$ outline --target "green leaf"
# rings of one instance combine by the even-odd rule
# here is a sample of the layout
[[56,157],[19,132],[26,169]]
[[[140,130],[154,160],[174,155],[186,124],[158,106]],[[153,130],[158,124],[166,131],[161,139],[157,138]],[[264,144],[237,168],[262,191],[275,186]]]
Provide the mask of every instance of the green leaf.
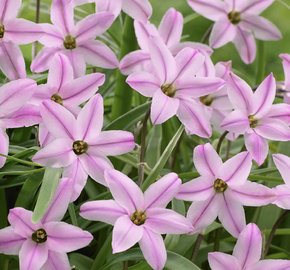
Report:
[[46,167],[43,179],[42,184],[33,214],[32,219],[32,223],[36,223],[41,220],[41,219],[45,213],[53,197],[63,170],[59,168],[56,168]]
[[90,270],[91,267],[93,263],[93,260],[90,258],[81,254],[77,253],[72,253],[68,255],[70,264],[70,265],[75,267],[71,269],[84,270]]
[[149,167],[153,168],[154,166],[157,162],[160,157],[161,148],[162,136],[162,125],[154,125],[149,134],[148,141],[146,149],[145,161],[148,165]]
[[177,270],[175,269],[182,270],[200,270],[200,268],[198,267],[189,260],[182,256],[176,253],[169,251],[167,253],[167,259],[164,270],[165,269],[172,270]]
[[159,174],[167,161],[169,157],[176,145],[179,139],[183,132],[185,126],[181,125],[165,149],[160,158],[148,176],[144,182],[141,188],[144,191],[153,183],[155,182]]

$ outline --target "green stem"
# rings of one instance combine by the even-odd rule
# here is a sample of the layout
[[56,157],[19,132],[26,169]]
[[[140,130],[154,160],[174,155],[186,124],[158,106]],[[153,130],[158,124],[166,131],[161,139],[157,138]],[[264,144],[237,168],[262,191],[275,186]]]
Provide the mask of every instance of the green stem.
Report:
[[[132,88],[125,82],[126,76],[122,75],[118,69],[117,73],[117,77],[114,98],[112,109],[111,117],[111,121],[117,118],[127,112],[130,111],[132,102]],[[133,23],[133,19],[126,14],[125,24],[123,32],[122,41],[121,45],[120,58],[122,58],[130,52],[136,49],[137,45]]]
[[3,156],[9,159],[11,159],[15,161],[19,161],[17,162],[25,164],[27,165],[36,166],[41,166],[40,164],[27,161],[22,160],[11,156],[5,155],[0,153],[0,156]]
[[[39,19],[40,7],[40,0],[37,0],[36,3],[36,12],[35,23],[39,23]],[[32,57],[35,58],[37,54],[37,51],[38,41],[36,41],[33,43],[32,50]]]
[[229,132],[230,131],[225,131],[221,136],[218,142],[216,150],[217,154],[221,153],[220,152],[221,146],[224,139]]
[[146,138],[147,122],[150,115],[150,108],[149,108],[145,115],[143,122],[141,138],[141,145],[140,158],[138,172],[138,184],[140,188],[143,183],[144,177],[144,170],[145,152],[145,144]]
[[124,265],[123,270],[127,270],[128,268],[128,261],[124,261]]
[[199,233],[195,243],[191,258],[192,259],[190,259],[193,264],[197,256],[198,252],[199,249],[204,235],[201,233]]
[[78,227],[78,224],[76,216],[74,203],[70,203],[68,206],[68,210],[71,218],[72,224],[77,227]]
[[103,245],[101,249],[97,255],[92,266],[90,270],[99,270],[104,263],[106,259],[108,253],[110,252],[112,248],[111,244],[112,238],[112,231],[110,234]]
[[213,23],[207,30],[202,38],[200,43],[205,43],[211,32],[213,27]]
[[219,251],[220,241],[221,234],[222,230],[222,228],[219,228],[215,230],[215,238],[214,247],[214,251]]
[[264,41],[260,40],[257,40],[257,68],[256,81],[256,85],[258,85],[264,80],[265,64],[265,50]]

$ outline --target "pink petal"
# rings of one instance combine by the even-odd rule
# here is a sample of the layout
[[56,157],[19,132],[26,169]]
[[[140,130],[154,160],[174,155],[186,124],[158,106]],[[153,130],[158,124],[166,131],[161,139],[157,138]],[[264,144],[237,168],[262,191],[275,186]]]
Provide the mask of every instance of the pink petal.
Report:
[[104,12],[100,12],[96,14],[93,14],[89,15],[82,20],[77,23],[72,33],[72,34],[76,39],[77,44],[80,45],[85,43],[88,41],[93,40],[98,36],[102,34],[110,27],[114,20],[114,17],[112,13],[105,11]]
[[113,254],[115,253],[124,251],[128,249],[138,242],[142,237],[143,235],[143,226],[138,226],[133,223],[130,219],[128,215],[124,215],[119,218],[116,222],[113,231],[112,248],[113,246]]
[[126,209],[129,214],[133,213],[144,206],[144,197],[142,192],[138,186],[129,178],[127,176],[116,170],[105,170],[105,178],[112,194],[114,198],[118,204]]
[[208,259],[211,269],[216,270],[240,270],[241,268],[241,267],[238,261],[234,256],[227,254],[226,254],[219,252],[210,252],[212,253],[208,253]]
[[39,244],[35,242],[34,242],[30,239],[28,239],[28,240],[24,242],[21,249],[19,253],[20,269],[27,270],[39,270],[43,266],[46,261],[48,257],[48,248],[47,244]]
[[11,80],[16,80],[22,78],[26,78],[25,62],[21,51],[18,45],[15,45],[9,42],[4,42],[0,40],[0,67],[5,76],[9,78]]
[[244,8],[245,8],[248,1],[247,0],[245,1],[229,0],[224,0],[224,1],[226,4],[227,11],[231,11],[234,10],[239,11]]
[[5,41],[8,41],[14,44],[20,45],[25,44],[31,43],[39,39],[44,33],[43,29],[38,25],[30,21],[22,19],[16,19],[8,21],[5,25]]
[[252,109],[252,105],[253,93],[251,87],[243,80],[231,72],[229,75],[227,83],[228,91],[228,95],[230,100],[234,107],[234,108],[242,110],[244,113],[249,114]]
[[63,169],[63,174],[61,175],[65,178],[69,178],[71,179],[73,183],[72,194],[70,200],[70,202],[74,201],[78,198],[86,183],[88,175],[78,158],[77,160],[70,165]]
[[272,203],[277,205],[279,207],[285,209],[290,209],[290,189],[288,185],[287,184],[285,185],[279,185],[272,189],[278,194],[276,200],[273,202]]
[[160,37],[156,36],[151,36],[149,39],[149,49],[152,63],[155,74],[161,84],[165,83],[166,82],[171,83],[176,77],[177,73],[175,60],[171,53]]
[[88,64],[108,69],[113,69],[117,67],[118,67],[118,60],[115,54],[114,53],[108,46],[97,40],[94,40],[89,43],[83,44],[80,46],[81,52],[82,53],[85,60]]
[[50,250],[58,252],[70,252],[79,249],[88,245],[94,237],[90,233],[81,229],[77,227],[63,222],[52,221],[44,224],[43,227],[47,233],[47,244]]
[[282,120],[271,118],[264,118],[259,121],[258,125],[255,129],[255,132],[259,135],[263,137],[271,140],[286,141],[290,140],[290,132],[289,125],[282,121]]
[[76,123],[76,119],[75,118],[67,109],[60,105],[50,100],[48,101],[44,101],[40,106],[41,114],[43,118],[43,120],[47,128],[50,132],[56,138],[66,138],[72,140],[74,140],[73,132],[73,128]]
[[0,10],[0,21],[2,22],[8,20],[17,18],[18,10],[20,8],[22,0],[3,0],[1,1]]
[[242,30],[238,25],[237,28],[237,32],[235,37],[233,41],[239,53],[242,60],[247,64],[249,64],[253,62],[255,58],[256,52],[256,45],[254,37],[252,33],[247,31]]
[[48,256],[47,260],[43,266],[42,266],[41,270],[56,270],[60,269],[65,270],[71,270],[71,267],[69,262],[68,257],[66,253],[61,253],[52,251],[48,251]]
[[278,28],[271,22],[268,20],[262,17],[254,15],[246,15],[248,16],[243,16],[243,17],[239,25],[239,26],[245,30],[251,30],[254,32],[254,36],[258,39],[263,40],[278,40],[282,38],[282,35]]
[[154,207],[146,210],[146,213],[147,217],[145,222],[143,226],[147,229],[155,233],[160,234],[181,234],[190,232],[193,228],[191,224],[188,219],[172,210],[168,209],[165,209],[157,207],[155,209]]
[[[109,169],[113,169],[113,166],[109,159],[101,153],[94,153],[89,149],[87,153],[85,154],[79,155],[78,158],[80,161],[86,173],[94,180],[103,185],[107,186],[107,184],[104,177],[104,170]],[[84,186],[83,183],[82,186]]]
[[188,3],[194,11],[201,14],[202,16],[214,21],[218,21],[221,17],[225,17],[226,16],[226,12],[225,7],[226,9],[225,3],[220,1],[221,0],[187,0]]
[[154,24],[151,24],[148,20],[144,25],[143,23],[138,21],[139,20],[134,20],[134,24],[135,32],[138,44],[142,51],[147,52],[149,52],[149,48],[148,45],[149,41],[149,37],[152,35],[155,36],[159,36],[159,33],[156,28]]
[[13,228],[14,227],[10,226],[0,230],[0,252],[9,255],[18,255],[22,245],[26,239],[22,236],[18,234],[15,233]]
[[130,52],[129,54],[125,55],[121,61],[120,62],[119,68],[122,74],[124,75],[128,75],[134,72],[145,71],[149,72],[153,70],[149,53],[141,50],[137,50],[137,51]]
[[164,208],[174,197],[178,192],[181,186],[181,180],[179,179],[177,174],[173,173],[169,173],[151,185],[149,187],[145,192],[144,195],[144,199],[145,203],[144,210],[149,208],[160,207]]
[[61,178],[59,181],[58,186],[50,203],[46,211],[41,220],[42,224],[50,221],[60,221],[63,217],[66,212],[68,205],[70,201],[72,190],[72,180],[68,178]]
[[208,56],[212,54],[213,52],[213,50],[207,45],[202,43],[194,42],[187,41],[187,42],[178,43],[174,45],[173,45],[169,48],[174,57],[175,56],[183,49],[187,47],[189,47],[198,51],[204,55],[204,57],[206,53]]
[[147,262],[154,270],[162,270],[164,267],[166,262],[167,256],[166,250],[165,247],[162,236],[159,234],[157,234],[148,229],[144,228],[143,236],[139,242],[140,247]]
[[258,262],[254,265],[247,269],[250,270],[262,270],[260,269],[267,270],[273,270],[271,269],[280,270],[286,270],[290,269],[290,264],[289,260],[281,260],[275,259],[277,260],[271,259],[267,260],[262,260]]
[[40,25],[45,33],[44,34],[39,40],[40,43],[46,46],[51,47],[55,47],[62,48],[63,46],[64,34],[61,28],[57,26],[51,24],[45,23],[40,24]]
[[252,164],[252,160],[251,156],[249,152],[241,152],[225,162],[221,165],[216,174],[216,178],[222,179],[224,181],[230,186],[233,185],[240,185],[244,184],[250,172]]
[[73,69],[74,77],[75,78],[77,78],[85,75],[86,69],[86,65],[83,53],[83,49],[80,47],[78,47],[73,50],[62,50],[61,53],[65,54],[69,59]]
[[224,16],[224,17],[219,19],[214,25],[210,36],[209,41],[210,46],[214,48],[218,48],[226,44],[231,41],[236,37],[237,33],[237,27],[231,23],[227,17],[228,16]]
[[9,222],[13,228],[14,232],[15,233],[23,237],[31,239],[31,234],[41,226],[41,222],[39,222],[35,224],[31,222],[33,212],[27,210],[23,208],[17,207],[16,208],[10,209],[8,217]]
[[273,160],[281,175],[283,179],[287,186],[289,185],[290,187],[290,181],[289,177],[290,173],[290,159],[289,157],[282,154],[273,154]]
[[204,63],[200,69],[197,73],[196,76],[201,77],[215,77],[215,70],[214,65],[209,55],[206,51],[202,49],[198,49],[198,50],[205,58],[205,59]]
[[47,80],[47,84],[50,85],[54,86],[56,88],[56,92],[54,93],[58,93],[61,88],[68,83],[73,80],[73,70],[69,60],[66,55],[60,54],[55,54],[51,63],[51,65],[55,68],[51,68],[49,71]]
[[212,146],[208,143],[206,143],[208,144],[196,146],[194,150],[193,157],[194,164],[198,172],[202,175],[208,175],[215,176],[216,173],[222,164],[222,160]]
[[223,129],[236,133],[240,134],[244,134],[250,127],[248,116],[244,111],[237,109],[236,109],[227,116],[224,119],[220,125]]
[[[51,61],[56,52],[61,52],[61,48],[55,47],[43,47],[37,55],[33,60],[30,67],[31,71],[35,72],[37,73],[42,72],[50,68]],[[0,64],[1,66],[1,62],[0,60]]]
[[205,201],[203,201],[193,202],[189,208],[187,213],[187,217],[190,221],[194,228],[194,230],[189,234],[194,234],[199,232],[206,228],[209,225],[215,220],[218,214],[220,206],[220,197],[215,194],[214,195],[210,197]]
[[170,8],[165,14],[162,19],[158,28],[158,31],[165,44],[169,47],[170,47],[178,43],[179,43],[181,37],[183,26],[183,17],[181,13],[176,11],[174,8]]
[[246,12],[248,14],[255,14],[255,15],[259,14],[263,11],[275,1],[273,0],[251,0],[253,1],[249,1],[245,2],[246,5],[244,7],[240,12]]
[[288,104],[282,103],[278,103],[280,104],[273,104],[270,109],[267,115],[267,117],[278,119],[279,119],[287,123],[288,124],[290,124],[290,105]]
[[[9,138],[6,132],[6,129],[0,128],[0,153],[5,154],[3,155],[8,155],[9,142]],[[6,161],[6,157],[1,156],[0,159],[0,167],[1,169],[4,165]]]
[[290,55],[288,54],[282,54],[278,55],[283,59],[283,62],[282,62],[284,70],[285,78],[285,84],[286,88],[289,88],[290,86]]
[[99,94],[94,95],[89,101],[82,109],[77,118],[76,122],[75,131],[76,137],[78,140],[82,140],[88,143],[94,142],[96,138],[99,134],[101,130],[103,122],[103,99],[101,95]]
[[164,122],[176,114],[177,111],[179,106],[179,99],[169,97],[162,92],[159,88],[154,94],[152,101],[151,112],[151,120],[153,124],[153,125],[158,124],[160,124]]
[[132,133],[131,132],[123,131],[103,131],[95,138],[94,143],[90,144],[90,151],[94,151],[96,153],[99,151],[105,155],[108,156],[120,155],[128,152],[134,149],[135,147],[134,137]]
[[[115,19],[120,13],[122,5],[122,0],[97,0],[93,2],[95,2],[96,12],[97,13],[103,11],[109,11],[114,14]],[[92,2],[94,1],[90,1],[88,2]]]
[[242,231],[239,236],[235,247],[234,248],[233,252],[233,256],[236,257],[243,269],[247,269],[252,265],[259,261],[261,255],[262,243],[262,239],[261,232],[257,225],[253,223],[249,223]]
[[145,24],[152,14],[152,8],[150,2],[147,0],[123,0],[122,3],[122,10],[134,19],[139,21]]
[[203,201],[207,200],[211,197],[214,196],[215,192],[213,186],[214,180],[215,182],[215,177],[208,175],[204,176],[201,176],[183,184],[180,189],[179,193],[175,196],[178,199],[189,201]]
[[128,215],[125,209],[121,207],[118,203],[113,200],[101,200],[99,201],[94,201],[85,203],[81,206],[80,211],[80,215],[84,218],[89,220],[100,221],[113,225],[115,225],[116,222],[118,218],[124,215]]
[[201,137],[207,138],[211,137],[212,132],[209,120],[205,114],[203,109],[202,108],[197,102],[192,99],[188,98],[180,98],[179,101],[179,107],[176,114],[181,122],[184,124],[187,130],[187,134],[195,134]]
[[54,141],[55,139],[50,133],[47,129],[43,123],[42,123],[40,124],[39,125],[39,138],[40,146],[44,147],[45,146]]
[[276,198],[277,196],[276,192],[269,188],[263,185],[255,183],[256,182],[247,181],[241,186],[231,186],[231,190],[230,188],[228,192],[231,193],[231,196],[238,199],[241,203],[242,205],[249,206],[259,206],[266,205],[273,202]]
[[255,92],[252,98],[256,101],[252,103],[252,109],[250,113],[250,115],[255,115],[256,118],[261,118],[267,114],[271,107],[275,97],[276,91],[276,83],[272,73],[267,77],[264,80],[260,85]]
[[70,34],[70,33],[74,26],[74,13],[72,4],[70,3],[66,0],[54,0],[51,6],[51,22],[55,25],[61,28],[66,35]]
[[242,204],[235,199],[226,192],[225,193],[216,195],[223,197],[220,201],[219,207],[219,211],[218,216],[222,224],[227,231],[232,235],[237,238],[239,238],[238,237],[240,233],[246,225],[245,214]]
[[259,135],[255,132],[251,132],[253,133],[246,133],[244,134],[245,144],[247,149],[251,154],[253,159],[260,165],[264,162],[267,156],[269,150],[269,146],[267,140]]

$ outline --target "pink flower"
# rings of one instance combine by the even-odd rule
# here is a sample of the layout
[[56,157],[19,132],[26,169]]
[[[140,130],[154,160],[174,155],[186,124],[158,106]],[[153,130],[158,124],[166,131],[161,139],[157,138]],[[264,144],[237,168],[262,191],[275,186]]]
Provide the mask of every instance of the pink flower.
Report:
[[180,120],[185,126],[189,134],[196,134],[202,137],[211,137],[211,127],[209,121],[204,112],[200,104],[193,99],[219,90],[225,83],[222,79],[214,77],[195,77],[195,75],[204,63],[204,56],[192,48],[185,48],[177,54],[175,59],[160,37],[155,36],[151,36],[149,42],[149,48],[152,64],[154,69],[153,74],[144,71],[136,72],[128,76],[126,81],[131,87],[146,97],[152,97],[151,118],[153,124],[161,124],[176,114]]
[[118,61],[114,53],[108,46],[97,40],[95,38],[107,30],[113,22],[114,18],[113,14],[109,12],[102,12],[90,15],[80,21],[75,26],[74,21],[74,15],[73,6],[66,0],[53,0],[51,7],[51,20],[54,25],[48,24],[41,24],[41,25],[45,32],[44,36],[38,41],[45,45],[32,62],[31,66],[31,70],[35,72],[41,72],[49,69],[54,55],[57,53],[65,54],[69,59],[74,71],[74,77],[79,77],[84,75],[86,70],[86,63],[100,67],[107,68],[116,68],[118,65]]
[[18,10],[21,5],[21,0],[0,0],[0,68],[3,72],[10,80],[14,80],[26,77],[26,72],[24,59],[21,51],[18,45],[28,44],[33,42],[39,39],[44,33],[44,32],[40,26],[30,21],[22,19],[17,19]]
[[209,40],[210,47],[218,48],[231,41],[234,43],[243,61],[248,64],[254,61],[256,50],[256,46],[254,36],[258,39],[265,40],[277,40],[282,38],[281,33],[275,25],[265,18],[258,16],[261,12],[265,10],[268,6],[272,4],[274,0],[227,0],[223,1],[219,0],[188,0],[188,4],[197,12],[203,16],[215,22]]
[[223,163],[221,159],[209,143],[195,147],[193,159],[196,169],[201,176],[193,180],[182,185],[181,189],[176,198],[193,202],[188,211],[187,216],[195,229],[190,233],[196,233],[204,229],[214,221],[218,217],[225,229],[232,235],[237,238],[240,233],[246,225],[245,216],[243,205],[250,206],[259,206],[268,204],[272,202],[276,199],[277,194],[267,187],[247,180],[252,165],[250,152],[242,152]]
[[205,58],[205,62],[197,73],[198,76],[207,77],[215,77],[215,71],[214,66],[209,56],[211,55],[212,49],[207,45],[195,42],[180,42],[183,26],[183,18],[181,13],[176,11],[174,8],[170,8],[163,17],[157,31],[155,26],[148,21],[144,23],[134,20],[134,26],[139,46],[141,49],[128,54],[121,60],[119,68],[123,74],[128,75],[137,71],[142,71],[153,72],[149,49],[149,36],[159,36],[174,56],[175,56],[184,48],[188,47],[198,50]]
[[[283,60],[283,65],[285,77],[285,82],[283,85],[283,90],[287,91],[286,92],[284,96],[284,102],[288,104],[290,104],[290,55],[288,54],[281,54],[279,55]],[[289,109],[289,107],[287,106],[285,106],[286,111],[288,107],[288,111]]]
[[33,212],[27,210],[19,207],[11,209],[8,218],[11,226],[5,228],[0,231],[0,252],[12,255],[19,255],[20,265],[21,270],[57,269],[67,270],[71,269],[66,253],[86,246],[92,241],[93,237],[90,233],[72,225],[60,221],[65,213],[71,196],[72,188],[72,180],[63,178],[60,181],[54,196],[47,210],[41,220],[35,224],[31,220]]
[[[228,92],[229,98],[233,105],[235,110],[226,117],[221,124],[221,127],[229,131],[239,134],[244,134],[245,144],[247,149],[251,154],[254,160],[260,165],[262,164],[267,156],[269,147],[266,139],[281,141],[286,141],[290,140],[290,127],[289,129],[290,106],[285,104],[276,104],[272,105],[275,97],[276,89],[275,79],[271,73],[261,84],[254,93],[247,83],[232,73],[231,73],[228,80]],[[284,109],[288,106],[287,110]]]
[[63,176],[73,179],[73,190],[72,201],[76,200],[83,188],[86,182],[87,176],[90,175],[92,179],[104,185],[107,185],[104,176],[104,169],[113,169],[113,165],[107,157],[109,155],[119,155],[132,150],[135,146],[133,134],[126,131],[101,131],[103,120],[103,100],[101,95],[97,94],[84,106],[76,119],[74,115],[62,106],[52,101],[44,101],[40,106],[43,119],[45,126],[53,136],[55,140],[36,153],[33,158],[34,162],[39,163],[44,166],[55,167],[64,167]]
[[262,247],[262,238],[261,233],[257,225],[253,223],[249,223],[242,231],[239,236],[236,244],[233,251],[233,255],[226,254],[219,252],[215,252],[209,253],[208,258],[209,263],[212,270],[273,270],[271,269],[279,270],[283,270],[290,269],[290,260],[276,260],[272,259],[266,260],[260,260]]
[[165,209],[166,205],[171,201],[178,191],[181,185],[181,181],[175,173],[168,174],[149,187],[143,194],[139,187],[130,179],[125,175],[118,171],[114,170],[106,170],[105,175],[106,181],[115,200],[103,200],[85,203],[81,206],[80,215],[85,218],[91,220],[102,221],[114,225],[112,245],[113,249],[113,253],[120,252],[128,249],[138,242],[145,258],[152,268],[156,270],[161,270],[164,266],[167,258],[165,246],[161,234],[180,234],[189,232],[193,229],[188,220],[184,217],[169,209]]

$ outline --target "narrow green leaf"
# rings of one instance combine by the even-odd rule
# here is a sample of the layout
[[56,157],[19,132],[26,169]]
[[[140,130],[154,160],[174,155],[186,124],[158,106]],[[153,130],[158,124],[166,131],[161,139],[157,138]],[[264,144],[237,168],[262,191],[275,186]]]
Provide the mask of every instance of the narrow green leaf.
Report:
[[182,256],[176,253],[169,251],[167,251],[167,259],[164,270],[165,269],[172,270],[177,270],[175,269],[182,270],[200,270],[200,268],[198,267],[189,260]]
[[78,224],[75,211],[75,206],[73,202],[68,205],[68,209],[71,219],[73,225],[77,227],[78,227]]
[[191,14],[185,17],[184,16],[184,20],[183,24],[185,25],[193,21],[201,16],[199,13],[191,13]]
[[46,211],[53,197],[63,170],[59,168],[56,168],[46,167],[43,179],[42,184],[33,214],[32,219],[32,223],[36,223],[41,220],[41,219]]
[[148,176],[144,182],[141,188],[144,191],[153,183],[155,182],[160,172],[164,166],[177,143],[182,133],[183,133],[184,127],[185,126],[181,125],[165,149],[160,158]]
[[162,136],[162,125],[154,125],[149,134],[147,146],[146,148],[145,161],[148,165],[149,167],[153,168],[154,166],[157,162],[160,157],[161,148]]
[[77,253],[72,253],[68,255],[70,264],[70,265],[75,267],[71,269],[86,270],[90,270],[91,266],[92,266],[93,260],[90,258],[81,254]]
[[257,64],[256,81],[256,85],[258,85],[264,80],[265,66],[265,50],[264,41],[258,39],[256,42],[257,42]]
[[7,158],[8,159],[10,159],[18,162],[21,163],[28,165],[35,166],[41,166],[40,164],[31,162],[16,158],[12,156],[8,156],[0,153],[0,156],[3,156]]
[[274,177],[259,175],[249,175],[248,178],[248,180],[255,181],[261,180],[266,181],[280,183],[284,183],[283,179],[278,177]]

